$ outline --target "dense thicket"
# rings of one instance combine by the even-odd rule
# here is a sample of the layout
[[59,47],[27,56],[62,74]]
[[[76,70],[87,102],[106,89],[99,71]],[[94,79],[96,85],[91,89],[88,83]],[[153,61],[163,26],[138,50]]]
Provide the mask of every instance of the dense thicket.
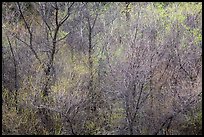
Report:
[[165,2],[157,2],[153,3],[143,2],[123,2],[119,3],[105,2],[29,2],[25,3],[21,2],[14,3],[4,2],[2,6],[2,118],[2,134],[75,134],[115,134],[142,135],[147,134],[151,135],[176,134],[202,134],[202,96],[202,4],[198,2]]

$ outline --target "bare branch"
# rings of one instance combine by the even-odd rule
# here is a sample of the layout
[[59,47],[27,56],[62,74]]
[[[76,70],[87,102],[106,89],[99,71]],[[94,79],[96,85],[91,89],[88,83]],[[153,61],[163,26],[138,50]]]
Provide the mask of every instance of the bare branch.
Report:
[[74,2],[72,2],[72,3],[68,8],[67,14],[65,16],[59,23],[59,27],[60,26],[69,18],[70,14],[71,7],[73,6]]

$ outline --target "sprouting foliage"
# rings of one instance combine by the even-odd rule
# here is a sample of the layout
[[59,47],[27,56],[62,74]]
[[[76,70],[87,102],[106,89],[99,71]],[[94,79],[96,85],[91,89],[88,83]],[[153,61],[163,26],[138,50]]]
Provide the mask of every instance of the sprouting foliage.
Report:
[[177,135],[202,134],[202,113],[201,109],[202,91],[202,2],[196,2],[102,2],[14,2],[2,2],[2,134],[8,135],[12,134],[29,135],[109,135]]

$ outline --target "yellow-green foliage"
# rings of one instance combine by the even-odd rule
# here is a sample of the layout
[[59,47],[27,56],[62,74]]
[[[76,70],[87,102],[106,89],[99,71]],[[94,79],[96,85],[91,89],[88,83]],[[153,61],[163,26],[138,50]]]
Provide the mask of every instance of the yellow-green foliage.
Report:
[[[89,134],[94,135],[100,134],[105,130],[104,127],[105,126],[109,125],[111,123],[107,122],[110,120],[107,120],[111,117],[108,116],[107,118],[107,115],[106,111],[97,111],[97,117],[95,116],[91,118],[85,122],[85,134]],[[106,129],[109,130],[111,129]]]
[[202,34],[200,29],[193,29],[192,32],[194,37],[195,43],[196,44],[197,44],[202,41]]
[[149,133],[148,129],[147,128],[143,128],[141,133],[143,134],[141,135],[148,135]]
[[4,103],[9,104],[14,104],[14,100],[13,97],[14,99],[14,94],[8,90],[3,87],[2,88],[2,98],[4,102]]
[[123,119],[123,114],[119,113],[113,113],[111,116],[111,124],[115,125],[113,124],[117,123],[117,121],[121,119],[122,117]]
[[51,87],[52,91],[55,92],[59,93],[59,92],[63,94],[64,93],[72,86],[71,83],[72,85],[71,80],[72,79],[68,79],[64,77],[64,78],[59,79],[56,83],[56,84]]
[[124,14],[128,12],[131,12],[133,7],[132,3],[129,3],[127,7],[125,6],[127,5],[120,5],[122,6],[121,11],[122,14]]
[[24,80],[20,82],[21,87],[22,88],[18,89],[18,100],[20,104],[23,103],[30,103],[29,98],[31,98],[35,96],[36,92],[37,92],[41,91],[39,90],[39,86],[38,88],[37,85],[34,84],[36,79],[35,77],[31,76],[27,76]]
[[[4,102],[2,106],[2,130],[3,134],[32,134],[36,135],[43,134],[50,134],[48,130],[44,128],[39,115],[38,110],[37,108],[33,107],[32,108],[31,102],[32,101],[27,98],[32,96],[32,91],[29,90],[29,88],[22,88],[19,90],[20,94],[17,98],[18,100],[18,112],[16,109],[15,105],[14,94],[11,94],[8,90],[3,88],[2,99],[3,97]],[[50,114],[54,123],[54,130],[56,135],[61,134],[62,128],[62,124],[60,115],[57,113],[55,114]],[[54,103],[52,101],[53,99],[49,97],[44,99],[51,105]]]
[[95,123],[91,121],[87,121],[85,125],[85,126],[88,130],[93,132],[94,128],[95,130],[96,124]]
[[121,109],[121,104],[119,102],[115,102],[117,103],[114,103],[114,108],[113,112],[110,117],[110,124],[114,126],[118,126],[119,123],[120,125],[121,120],[125,117],[124,113],[125,111],[122,107]]
[[85,65],[81,64],[76,65],[75,63],[74,70],[75,72],[82,75],[85,74],[86,74],[90,71],[88,69]]
[[116,58],[117,58],[121,57],[124,50],[124,48],[122,47],[118,47],[120,48],[117,48],[114,54]]
[[[85,128],[87,131],[86,130],[87,133],[85,134],[94,135],[100,134],[100,130],[102,130],[102,126],[104,125],[99,124],[102,122],[99,122],[99,123],[95,121],[96,122],[91,121],[87,121],[85,124]],[[101,121],[103,120],[97,119]]]
[[[36,126],[40,120],[37,118],[36,111],[32,110],[27,108],[22,110],[22,112],[17,114],[16,109],[13,107],[8,107],[4,105],[2,107],[2,124],[4,125],[3,130],[9,129],[11,132],[10,134],[37,134],[41,133],[39,132],[40,128],[37,132],[36,130]],[[5,134],[9,134],[8,133],[5,132]]]
[[59,114],[55,114],[53,118],[55,125],[55,133],[56,135],[60,135],[62,131],[62,127],[63,127],[60,115]]

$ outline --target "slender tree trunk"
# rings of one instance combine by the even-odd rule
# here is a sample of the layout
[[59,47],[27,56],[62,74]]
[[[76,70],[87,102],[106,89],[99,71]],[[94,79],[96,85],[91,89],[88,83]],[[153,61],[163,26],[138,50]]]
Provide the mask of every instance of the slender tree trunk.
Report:
[[90,75],[89,84],[89,90],[91,99],[91,103],[92,109],[90,110],[95,111],[96,107],[94,102],[95,100],[95,98],[93,86],[93,61],[92,56],[93,52],[92,49],[93,51],[92,42],[92,30],[91,25],[89,20],[88,18],[89,29],[89,33],[88,38],[89,42],[88,57],[88,62]]
[[14,52],[12,46],[12,45],[8,36],[7,37],[7,38],[9,45],[13,60],[14,70],[14,84],[15,90],[14,94],[15,106],[17,113],[18,111],[18,102],[17,98],[18,92],[18,86],[17,71],[17,62],[15,58]]

